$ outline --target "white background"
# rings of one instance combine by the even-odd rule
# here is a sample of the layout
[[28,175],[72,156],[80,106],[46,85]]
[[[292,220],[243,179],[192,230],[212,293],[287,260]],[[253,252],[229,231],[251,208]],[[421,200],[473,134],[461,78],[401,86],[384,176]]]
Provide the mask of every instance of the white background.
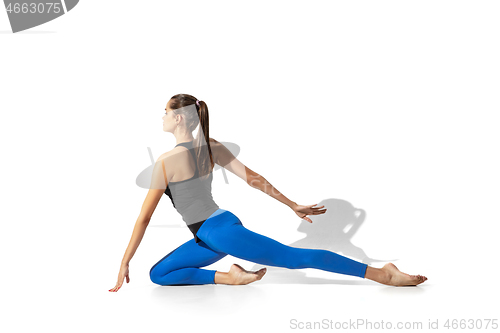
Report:
[[[423,322],[424,332],[430,320],[438,320],[441,330],[447,319],[498,319],[498,257],[499,147],[499,3],[494,1],[256,1],[243,3],[226,1],[114,1],[82,1],[63,17],[23,32],[12,34],[6,12],[0,10],[0,127],[2,157],[1,174],[2,332],[148,332],[216,332],[295,331],[289,321],[313,322],[325,319],[340,322],[362,319],[376,323]],[[367,280],[313,269],[289,270],[270,266],[264,279],[249,285],[158,286],[149,281],[149,270],[158,260],[192,236],[166,195],[162,199],[130,266],[131,281],[114,294],[107,291],[115,285],[120,264],[147,191],[134,183],[138,174],[151,163],[147,147],[151,147],[155,159],[175,145],[173,134],[162,132],[162,118],[167,101],[177,93],[191,94],[209,105],[211,138],[234,143],[241,149],[237,159],[266,178],[287,197],[301,204],[326,204],[327,214],[310,217],[315,223],[306,225],[288,207],[252,188],[227,171],[227,185],[220,170],[214,174],[213,197],[220,207],[236,213],[245,227],[290,245],[332,224],[355,220],[352,213],[364,211],[361,228],[345,246],[309,238],[310,247],[330,249],[360,261],[349,249],[357,246],[370,258],[391,261],[405,273],[427,275],[428,281],[416,287],[390,287]],[[261,266],[229,256],[205,268],[227,271],[233,262],[253,271]],[[382,267],[387,261],[376,261],[371,266]]]

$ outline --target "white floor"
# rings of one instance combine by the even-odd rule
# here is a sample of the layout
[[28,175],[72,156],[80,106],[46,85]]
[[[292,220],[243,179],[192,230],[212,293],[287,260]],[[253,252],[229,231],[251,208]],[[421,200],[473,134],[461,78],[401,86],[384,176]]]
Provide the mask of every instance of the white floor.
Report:
[[[408,326],[400,331],[427,331],[430,321],[437,322],[442,332],[447,320],[478,319],[484,320],[498,318],[498,286],[495,282],[499,270],[493,261],[478,257],[471,261],[464,257],[466,250],[452,257],[445,251],[439,252],[437,247],[410,250],[403,259],[392,261],[403,271],[413,274],[425,274],[430,280],[416,287],[388,287],[368,280],[312,269],[291,270],[268,266],[268,271],[262,280],[249,285],[239,286],[216,285],[182,286],[158,286],[148,280],[149,267],[154,263],[148,250],[153,238],[185,238],[187,229],[174,229],[160,228],[147,239],[130,266],[131,283],[126,284],[116,293],[107,292],[114,285],[118,267],[110,267],[105,252],[100,260],[97,251],[92,253],[92,260],[78,262],[79,256],[72,261],[65,258],[56,264],[50,263],[43,276],[35,269],[30,276],[17,277],[15,290],[4,283],[8,311],[7,322],[15,323],[16,332],[35,331],[41,327],[47,327],[53,332],[116,332],[160,331],[173,332],[231,332],[236,329],[240,332],[253,332],[260,329],[279,332],[295,331],[319,321],[322,325],[318,330],[335,329],[336,324],[363,332],[371,324],[374,330],[390,326],[397,331],[397,325],[423,325]],[[229,256],[205,268],[227,270],[231,263],[238,263],[249,270],[256,270],[262,266]],[[379,262],[371,266],[380,267],[385,263]],[[20,286],[20,279],[26,282]]]

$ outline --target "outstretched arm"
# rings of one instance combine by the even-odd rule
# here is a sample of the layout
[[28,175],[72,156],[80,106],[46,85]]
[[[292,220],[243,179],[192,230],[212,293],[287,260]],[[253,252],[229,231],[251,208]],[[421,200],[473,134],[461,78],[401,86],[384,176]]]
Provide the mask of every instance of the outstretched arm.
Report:
[[284,204],[293,209],[297,204],[289,199],[279,191],[266,179],[261,175],[244,166],[246,174],[247,183],[252,187],[257,189],[265,193]]
[[242,163],[223,145],[211,138],[211,147],[213,147],[215,158],[215,162],[239,177],[252,187],[258,189],[291,208],[298,216],[311,223],[313,222],[305,216],[310,215],[317,215],[326,212],[326,209],[320,210],[323,206],[313,208],[316,204],[307,206],[299,205],[289,199],[275,188],[270,182],[261,175],[248,168]]
[[290,200],[280,192],[264,178],[264,177],[249,169],[245,166],[248,181],[249,185],[255,188],[260,190],[265,193],[288,206],[301,218],[312,224],[312,220],[307,217],[307,215],[316,215],[325,213],[326,209],[319,210],[325,206],[324,205],[319,207],[312,207],[318,205],[316,204],[306,206],[302,205],[298,205],[297,203]]

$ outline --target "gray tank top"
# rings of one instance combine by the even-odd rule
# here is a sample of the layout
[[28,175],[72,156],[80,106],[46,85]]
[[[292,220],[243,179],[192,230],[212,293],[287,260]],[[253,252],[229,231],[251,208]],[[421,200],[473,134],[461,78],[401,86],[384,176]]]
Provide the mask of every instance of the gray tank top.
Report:
[[206,179],[200,179],[194,150],[192,146],[193,141],[178,143],[175,147],[182,146],[188,148],[195,162],[195,172],[192,178],[176,182],[169,182],[164,193],[169,196],[174,207],[180,214],[190,230],[193,234],[196,244],[200,241],[196,234],[198,230],[201,226],[219,207],[213,200],[211,192],[211,185],[213,178],[212,171]]

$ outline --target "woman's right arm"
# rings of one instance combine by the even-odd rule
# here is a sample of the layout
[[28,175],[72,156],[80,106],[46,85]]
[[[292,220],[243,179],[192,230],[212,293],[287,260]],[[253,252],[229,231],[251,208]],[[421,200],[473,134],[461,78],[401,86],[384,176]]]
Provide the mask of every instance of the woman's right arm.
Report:
[[312,224],[312,220],[307,217],[307,215],[317,215],[325,213],[327,209],[320,209],[325,206],[313,207],[318,204],[308,205],[300,205],[290,200],[269,183],[263,176],[255,172],[247,167],[236,158],[224,145],[213,139],[210,139],[212,151],[214,152],[214,162],[228,170],[242,179],[252,187],[260,190],[291,208],[296,214],[296,215]]
[[[293,209],[297,204],[289,199],[279,191],[266,179],[261,175],[253,171],[247,167],[242,164],[245,169],[245,175],[247,183],[252,187],[257,189],[263,192],[284,204]],[[235,164],[240,163],[235,157]],[[231,167],[234,166],[230,163]]]
[[211,139],[211,147],[214,152],[214,158],[216,163],[244,180],[248,185],[265,193],[291,208],[293,209],[297,204],[289,199],[274,187],[261,175],[247,167],[236,158],[224,145],[213,139]]

